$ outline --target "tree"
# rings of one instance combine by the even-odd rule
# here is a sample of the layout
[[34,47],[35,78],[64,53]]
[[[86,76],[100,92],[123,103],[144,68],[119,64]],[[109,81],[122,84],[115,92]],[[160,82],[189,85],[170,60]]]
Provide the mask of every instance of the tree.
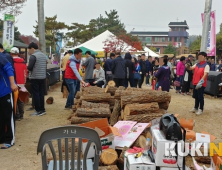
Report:
[[220,31],[216,36],[216,52],[218,55],[222,55],[222,50],[221,52],[222,48],[222,23],[220,26]]
[[[64,22],[61,22],[57,21],[57,15],[56,15],[52,17],[45,17],[45,30],[46,44],[48,47],[51,46],[53,52],[56,51],[56,42],[58,41],[57,34],[61,31],[67,28],[67,27]],[[36,37],[39,37],[38,32],[38,23],[36,20],[37,25],[32,27],[36,28],[34,29],[36,30],[32,33],[34,33]],[[49,47],[48,50],[47,52],[49,52]]]
[[27,0],[1,0],[0,3],[0,13],[2,14],[6,13],[16,16],[22,13],[21,9],[24,5]]
[[107,38],[104,42],[104,51],[107,53],[114,52],[114,53],[118,51],[119,52],[133,51],[137,51],[138,50],[134,48],[122,40],[121,38],[114,35],[110,35],[109,38]]
[[198,36],[196,40],[190,44],[190,49],[191,53],[196,53],[197,50],[200,50],[201,44],[201,36]]
[[32,42],[33,42],[39,45],[39,44],[38,40],[34,37],[30,35],[29,36],[25,35],[20,35],[20,37],[19,37],[24,43],[28,45]]
[[155,47],[151,46],[150,49],[151,50],[154,52],[157,52],[157,49]]
[[176,55],[176,50],[174,46],[173,47],[172,43],[169,43],[167,47],[164,49],[163,54],[172,54]]

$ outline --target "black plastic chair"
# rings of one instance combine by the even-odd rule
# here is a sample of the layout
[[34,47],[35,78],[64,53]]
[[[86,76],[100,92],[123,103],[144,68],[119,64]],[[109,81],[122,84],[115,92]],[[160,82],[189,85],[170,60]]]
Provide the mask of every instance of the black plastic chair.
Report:
[[[41,152],[42,158],[42,169],[44,170],[48,170],[49,168],[47,162],[46,149],[46,145],[47,143],[49,147],[53,157],[53,166],[52,170],[86,170],[91,168],[86,167],[87,161],[87,155],[90,147],[94,142],[95,148],[95,153],[93,167],[94,170],[98,170],[99,162],[99,156],[102,151],[102,148],[99,135],[98,134],[95,130],[89,128],[77,126],[62,126],[64,127],[59,127],[47,130],[42,133],[40,137],[37,149],[37,154]],[[83,139],[87,139],[88,141],[85,151],[83,154],[83,160],[81,160],[82,142]],[[57,160],[56,155],[55,149],[52,143],[52,140],[57,140],[58,146],[58,150],[59,160]],[[65,141],[65,160],[63,160],[62,153],[62,145],[61,140],[64,139]],[[75,139],[78,139],[78,153],[77,160],[75,160]],[[71,160],[69,160],[69,151],[68,144],[70,138],[71,140]]]

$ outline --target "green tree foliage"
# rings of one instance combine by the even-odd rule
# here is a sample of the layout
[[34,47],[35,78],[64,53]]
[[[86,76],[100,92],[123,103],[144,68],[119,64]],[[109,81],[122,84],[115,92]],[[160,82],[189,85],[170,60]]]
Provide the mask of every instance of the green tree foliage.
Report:
[[151,50],[154,52],[157,52],[157,49],[156,48],[151,46],[150,49]]
[[217,55],[221,55],[220,56],[222,55],[222,50],[221,52],[222,48],[222,23],[220,26],[220,32],[217,34],[216,39],[216,51]]
[[[57,15],[56,15],[52,17],[45,17],[45,31],[46,45],[47,47],[51,46],[53,52],[56,51],[56,42],[59,40],[56,37],[57,33],[61,33],[59,32],[61,31],[67,28],[67,27],[64,22],[61,22],[57,21]],[[35,30],[33,33],[34,33],[36,37],[39,37],[38,32],[38,23],[36,20],[36,26],[32,26],[36,29]],[[48,50],[47,52],[49,52]],[[48,49],[49,51],[49,48]]]
[[169,43],[167,47],[164,49],[163,54],[172,54],[176,55],[176,50],[174,46],[173,47],[172,43]]
[[195,41],[191,43],[189,48],[190,48],[191,53],[196,53],[197,50],[200,50],[201,44],[201,36],[198,36],[196,40]]

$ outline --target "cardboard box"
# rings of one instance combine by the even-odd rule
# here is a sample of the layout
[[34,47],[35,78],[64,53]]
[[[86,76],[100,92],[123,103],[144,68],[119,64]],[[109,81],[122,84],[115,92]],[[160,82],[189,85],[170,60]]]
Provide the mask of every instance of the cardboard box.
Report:
[[[182,170],[178,168],[174,168],[170,167],[172,168],[166,167],[160,167],[160,170]],[[189,169],[186,165],[185,170],[190,170],[190,167]]]
[[128,155],[128,156],[124,158],[124,170],[156,170],[156,166],[155,163],[152,163],[149,157],[144,157],[142,156],[136,159],[135,158],[134,159],[135,155]]
[[216,169],[217,170],[222,170],[222,158],[218,156],[217,158]]
[[[113,140],[114,140],[114,136],[121,136],[121,135],[117,128],[116,128],[109,126],[107,118],[103,119],[102,119],[95,121],[93,121],[85,123],[78,125],[81,126],[88,127],[94,129],[98,132],[102,146],[103,149],[107,149],[110,148],[115,149],[115,146]],[[88,153],[87,158],[93,158],[95,153],[94,145],[92,145],[89,150]],[[83,140],[83,147],[82,149],[84,153],[87,145],[87,140]]]
[[[155,160],[156,166],[165,167],[182,167],[183,163],[183,157],[179,156],[177,156],[177,160],[176,161],[176,157],[170,156],[165,156],[165,143],[170,143],[168,144],[174,143],[174,141],[166,140],[166,139],[162,131],[158,130],[153,130],[152,150],[154,157]],[[184,141],[182,140],[177,142],[182,144],[182,152],[184,152]]]

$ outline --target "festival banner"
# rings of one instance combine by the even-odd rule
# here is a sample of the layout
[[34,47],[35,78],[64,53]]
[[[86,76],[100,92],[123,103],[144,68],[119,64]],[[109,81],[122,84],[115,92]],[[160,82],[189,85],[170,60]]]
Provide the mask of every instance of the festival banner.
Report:
[[[208,35],[207,50],[207,56],[216,56],[216,20],[215,15],[216,15],[215,11],[213,11],[211,12],[210,25],[210,29]],[[202,24],[204,21],[204,14],[202,13],[201,15],[202,19]]]
[[12,47],[13,47],[14,43],[14,29],[15,17],[13,15],[5,14],[4,17],[3,33],[3,46],[5,50],[9,52]]

